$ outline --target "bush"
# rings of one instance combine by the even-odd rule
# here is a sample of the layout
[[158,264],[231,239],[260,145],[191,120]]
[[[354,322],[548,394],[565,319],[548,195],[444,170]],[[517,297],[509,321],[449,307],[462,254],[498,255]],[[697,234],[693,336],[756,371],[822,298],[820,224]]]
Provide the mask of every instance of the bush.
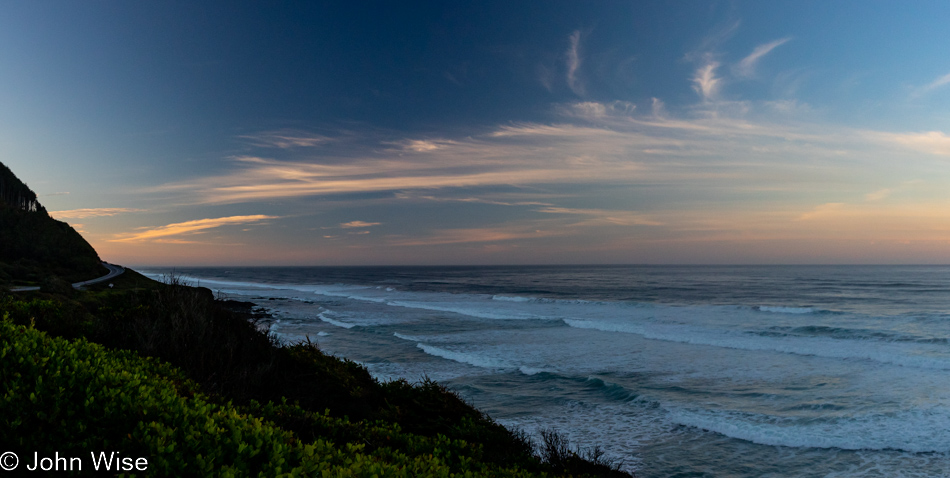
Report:
[[13,322],[22,325],[33,324],[37,328],[55,335],[71,338],[80,337],[87,333],[92,319],[78,303],[34,297],[27,300],[11,295],[0,296],[0,311],[6,311]]
[[[119,451],[125,457],[145,457],[148,461],[148,474],[158,476],[310,476],[317,474],[340,476],[453,476],[445,460],[455,450],[467,448],[465,443],[441,438],[433,441],[401,434],[397,427],[378,427],[362,433],[380,439],[385,434],[409,444],[409,452],[431,451],[413,456],[387,446],[365,452],[365,444],[345,443],[337,445],[322,438],[305,444],[290,433],[228,404],[218,405],[208,402],[178,370],[165,363],[140,357],[128,351],[111,351],[81,339],[72,341],[49,337],[33,328],[15,325],[5,318],[0,324],[0,410],[0,442],[16,452],[82,456],[92,451]],[[522,470],[493,469],[462,456],[455,465],[460,475],[531,476]],[[340,421],[326,421],[328,428],[340,428]],[[270,404],[270,411],[279,410]]]
[[171,285],[144,292],[100,293],[104,303],[88,305],[94,308],[95,322],[88,335],[91,339],[109,346],[136,350],[144,355],[157,357],[175,364],[183,369],[211,393],[226,395],[238,401],[245,401],[256,396],[269,376],[276,371],[277,354],[274,340],[248,323],[215,306],[210,290],[176,285]]
[[619,464],[608,458],[603,450],[597,446],[584,450],[578,448],[572,449],[569,440],[566,436],[554,429],[540,429],[541,441],[539,453],[541,458],[558,472],[565,473],[600,476],[630,477],[627,473],[620,471]]

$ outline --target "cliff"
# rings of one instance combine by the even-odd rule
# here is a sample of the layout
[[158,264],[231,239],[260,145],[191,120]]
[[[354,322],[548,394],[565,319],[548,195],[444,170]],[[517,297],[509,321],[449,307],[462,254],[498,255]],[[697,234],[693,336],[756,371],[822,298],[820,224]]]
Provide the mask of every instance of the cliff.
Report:
[[66,223],[51,218],[44,207],[37,201],[37,195],[6,166],[0,162],[0,283],[38,283],[53,276],[72,282],[101,276],[105,273],[95,250],[82,236]]

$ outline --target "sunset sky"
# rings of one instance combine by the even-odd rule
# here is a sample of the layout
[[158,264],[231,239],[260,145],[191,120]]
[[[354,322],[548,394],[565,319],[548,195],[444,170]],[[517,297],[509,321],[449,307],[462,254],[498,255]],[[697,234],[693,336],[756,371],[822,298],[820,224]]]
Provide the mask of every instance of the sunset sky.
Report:
[[657,263],[950,263],[950,2],[792,1],[564,2],[331,2],[5,1],[0,7],[0,159],[33,189],[51,214],[80,230],[106,261],[127,265],[299,265]]

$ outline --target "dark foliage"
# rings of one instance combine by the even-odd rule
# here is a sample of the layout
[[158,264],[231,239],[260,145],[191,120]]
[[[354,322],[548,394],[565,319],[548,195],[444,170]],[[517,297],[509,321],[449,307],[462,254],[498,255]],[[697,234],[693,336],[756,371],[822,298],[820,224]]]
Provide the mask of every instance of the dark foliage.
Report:
[[389,382],[382,385],[386,400],[386,409],[381,417],[402,425],[406,431],[428,436],[443,434],[450,438],[472,440],[484,445],[486,454],[501,463],[514,464],[528,468],[530,463],[525,459],[532,456],[533,444],[525,434],[512,431],[496,423],[477,409],[466,403],[455,393],[438,383],[425,378],[421,383],[411,384],[404,380]]
[[215,306],[210,290],[175,284],[140,293],[110,294],[102,297],[103,303],[87,305],[95,307],[87,337],[110,347],[132,349],[145,355],[157,357],[179,366],[211,393],[232,397],[237,400],[246,400],[255,396],[277,368],[277,349],[272,339],[256,330],[253,324],[235,317],[226,310]]
[[542,460],[551,465],[557,472],[584,475],[611,477],[628,477],[631,475],[619,470],[619,464],[608,458],[603,450],[597,446],[584,450],[571,448],[569,439],[559,432],[553,429],[542,429],[540,433],[542,441],[539,448],[539,454]]
[[36,200],[36,195],[5,166],[0,162],[0,283],[32,283],[37,284],[51,276],[59,276],[70,283],[90,279],[105,274],[106,270],[101,265],[97,253],[80,234],[65,223],[52,219]]
[[37,195],[18,178],[14,174],[9,168],[0,162],[0,204],[10,208],[34,212],[41,212],[46,215],[45,210],[39,203],[37,199]]
[[76,338],[84,336],[90,326],[90,316],[82,306],[77,302],[64,299],[60,297],[52,298],[44,293],[37,296],[26,298],[21,294],[4,293],[0,288],[0,309],[9,315],[9,319],[20,325],[33,325],[38,329],[46,331],[53,335],[69,338]]

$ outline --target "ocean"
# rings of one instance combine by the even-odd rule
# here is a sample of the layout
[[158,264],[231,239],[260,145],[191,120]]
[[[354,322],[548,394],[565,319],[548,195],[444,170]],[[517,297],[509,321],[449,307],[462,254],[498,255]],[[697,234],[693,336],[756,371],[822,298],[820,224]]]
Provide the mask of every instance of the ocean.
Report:
[[271,332],[288,342],[311,338],[326,352],[360,362],[379,380],[432,378],[445,384],[500,423],[536,434],[542,429],[557,429],[582,449],[597,445],[640,477],[755,477],[950,476],[950,266],[500,266],[496,267],[319,267],[138,269],[154,278],[172,273],[230,299],[253,301],[272,312]]

